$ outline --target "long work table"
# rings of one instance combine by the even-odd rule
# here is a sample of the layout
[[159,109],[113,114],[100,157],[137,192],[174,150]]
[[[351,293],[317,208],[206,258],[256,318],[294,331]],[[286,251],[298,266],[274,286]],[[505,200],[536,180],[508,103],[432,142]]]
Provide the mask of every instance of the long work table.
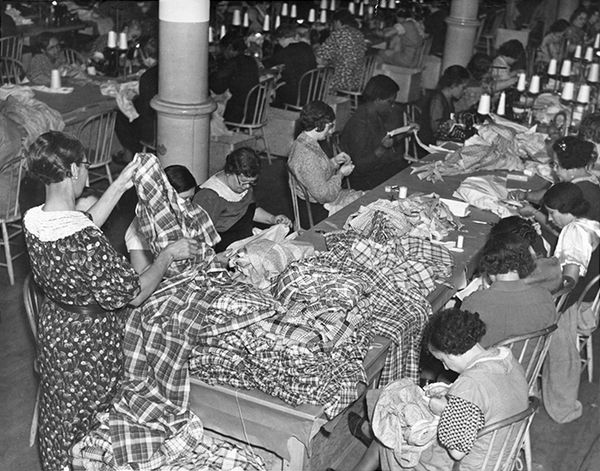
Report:
[[[212,386],[192,377],[190,397],[192,410],[202,419],[207,429],[215,431],[223,435],[267,449],[284,459],[286,469],[301,471],[311,469],[307,455],[311,450],[311,443],[322,426],[330,438],[343,427],[347,433],[347,425],[339,417],[330,422],[326,420],[321,407],[308,405],[293,407],[278,399],[258,391],[241,390],[226,385]],[[452,194],[464,179],[465,175],[444,177],[444,182],[433,183],[419,179],[408,167],[355,201],[302,234],[300,239],[314,244],[317,249],[325,249],[323,233],[342,229],[348,217],[361,207],[379,199],[391,197],[384,189],[390,185],[407,186],[409,195],[418,192],[427,194],[436,193],[445,198],[452,198]],[[464,236],[464,248],[462,252],[454,252],[455,265],[453,276],[434,290],[428,297],[434,311],[441,309],[463,283],[475,270],[476,256],[484,244],[491,225],[499,219],[494,214],[471,207],[469,216],[460,219],[463,226],[460,231],[449,234],[448,240],[455,240],[459,234]],[[371,380],[381,372],[390,340],[378,336],[365,361],[365,367]],[[351,440],[336,439],[332,443],[337,446],[336,455],[341,456],[351,445]],[[441,159],[441,154],[428,155],[425,160]]]

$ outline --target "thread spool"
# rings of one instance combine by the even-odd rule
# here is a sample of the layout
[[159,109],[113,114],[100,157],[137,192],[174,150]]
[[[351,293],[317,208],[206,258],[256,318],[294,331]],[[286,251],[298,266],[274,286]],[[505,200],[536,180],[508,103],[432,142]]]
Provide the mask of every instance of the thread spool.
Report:
[[464,245],[464,236],[460,235],[458,235],[456,243],[456,248],[458,249],[462,249]]
[[52,69],[51,74],[51,83],[50,88],[55,90],[61,88],[61,78],[60,71],[57,69]]
[[407,194],[408,190],[406,186],[400,186],[398,189],[398,197],[399,199],[403,199],[407,197]]
[[112,49],[116,48],[117,44],[117,33],[114,31],[108,31],[107,47]]

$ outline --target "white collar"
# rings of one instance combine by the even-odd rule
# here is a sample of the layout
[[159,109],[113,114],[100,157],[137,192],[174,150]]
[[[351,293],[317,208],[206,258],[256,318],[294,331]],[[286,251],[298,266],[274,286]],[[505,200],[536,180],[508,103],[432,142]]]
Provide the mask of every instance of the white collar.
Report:
[[206,181],[199,187],[205,189],[210,189],[214,191],[221,197],[227,201],[232,202],[239,202],[245,197],[249,190],[245,190],[244,192],[240,193],[235,192],[219,177],[225,173],[222,170],[211,177]]
[[99,230],[97,226],[81,211],[43,211],[42,205],[31,209],[25,214],[23,221],[24,225],[28,231],[36,237],[45,242],[55,241],[72,235],[86,228],[91,227]]

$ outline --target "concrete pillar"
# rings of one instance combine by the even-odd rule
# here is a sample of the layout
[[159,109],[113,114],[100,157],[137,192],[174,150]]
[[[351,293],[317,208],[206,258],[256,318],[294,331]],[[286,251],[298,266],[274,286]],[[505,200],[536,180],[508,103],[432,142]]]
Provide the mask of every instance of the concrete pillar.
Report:
[[442,66],[442,71],[452,65],[459,65],[466,66],[472,56],[475,44],[475,40],[477,29],[480,23],[477,16],[478,10],[478,0],[452,0],[450,14],[446,21],[447,25],[447,29]]
[[578,0],[558,0],[558,4],[557,19],[564,19],[569,20],[571,15],[579,5],[580,1]]
[[159,93],[151,100],[151,105],[157,112],[157,153],[163,166],[178,164],[187,166],[199,183],[204,182],[208,177],[210,125],[210,114],[217,106],[208,94],[208,50],[209,0],[159,0]]

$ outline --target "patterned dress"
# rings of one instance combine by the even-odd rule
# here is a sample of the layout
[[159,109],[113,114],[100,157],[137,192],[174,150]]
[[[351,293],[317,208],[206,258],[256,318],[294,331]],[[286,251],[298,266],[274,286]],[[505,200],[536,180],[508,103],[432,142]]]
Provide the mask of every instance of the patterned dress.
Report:
[[[39,313],[37,346],[40,376],[39,449],[44,471],[62,470],[70,464],[70,449],[93,425],[95,413],[107,410],[117,390],[122,370],[122,354],[121,347],[126,313],[117,311],[134,298],[139,290],[138,276],[125,259],[114,250],[97,226],[83,213],[75,211],[42,211],[41,206],[29,210],[24,218],[25,235],[35,281],[44,291],[48,299]],[[64,304],[80,306],[99,304],[106,311],[99,314],[84,314],[72,312],[58,305],[55,301]]]

